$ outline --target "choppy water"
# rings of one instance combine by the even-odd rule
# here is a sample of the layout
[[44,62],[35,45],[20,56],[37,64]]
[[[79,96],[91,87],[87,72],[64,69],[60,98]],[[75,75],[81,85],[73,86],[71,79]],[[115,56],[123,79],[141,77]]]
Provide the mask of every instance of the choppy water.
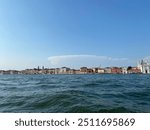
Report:
[[60,112],[73,112],[77,113],[82,112],[100,112],[98,113],[105,112],[115,112],[113,113],[120,112],[150,112],[150,75],[109,75],[106,74],[102,75],[0,75],[0,112]]

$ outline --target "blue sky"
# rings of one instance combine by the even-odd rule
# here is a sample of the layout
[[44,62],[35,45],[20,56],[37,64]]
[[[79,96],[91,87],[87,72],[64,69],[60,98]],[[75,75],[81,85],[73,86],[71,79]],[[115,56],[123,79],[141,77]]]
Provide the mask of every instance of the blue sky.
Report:
[[116,65],[120,66],[135,65],[139,59],[149,56],[150,50],[150,0],[0,0],[0,69],[21,69],[40,66],[53,67],[68,66],[73,67],[86,66],[112,66]]

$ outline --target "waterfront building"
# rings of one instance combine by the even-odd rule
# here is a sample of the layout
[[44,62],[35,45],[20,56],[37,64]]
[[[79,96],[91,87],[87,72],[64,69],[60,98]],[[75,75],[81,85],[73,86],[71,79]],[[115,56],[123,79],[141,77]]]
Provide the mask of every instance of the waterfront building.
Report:
[[3,70],[0,70],[0,74],[3,74]]
[[55,68],[55,74],[59,74],[60,68]]
[[55,69],[47,69],[47,74],[55,74]]
[[47,74],[47,70],[45,69],[41,69],[43,70],[39,70],[38,73],[39,74]]
[[3,71],[2,74],[11,74],[10,71],[11,70],[5,70],[7,71]]
[[138,67],[141,71],[142,73],[146,74],[150,74],[150,62],[145,60],[141,60],[138,65]]
[[65,67],[63,67],[59,69],[59,73],[62,74],[67,74],[70,69],[71,68]]
[[75,70],[75,74],[81,74],[80,70]]
[[93,72],[96,73],[98,73],[98,68],[93,68]]
[[106,74],[110,74],[111,72],[111,68],[110,67],[106,67],[105,70],[104,70]]
[[15,70],[10,70],[10,72],[9,70],[10,74],[19,74],[19,71]]
[[132,67],[129,71],[128,69],[128,73],[133,74],[141,73],[141,70],[137,67]]
[[122,72],[122,68],[116,67],[112,67],[111,69],[111,73],[116,74],[121,74]]
[[102,68],[98,68],[98,73],[105,73],[105,69]]
[[86,74],[88,70],[88,68],[86,67],[81,67],[80,70],[81,74]]
[[93,69],[89,68],[87,70],[88,75],[89,74],[93,73]]
[[123,67],[122,69],[122,73],[125,74],[129,73],[128,72],[126,67]]
[[76,74],[76,70],[74,69],[70,69],[68,72],[68,74]]

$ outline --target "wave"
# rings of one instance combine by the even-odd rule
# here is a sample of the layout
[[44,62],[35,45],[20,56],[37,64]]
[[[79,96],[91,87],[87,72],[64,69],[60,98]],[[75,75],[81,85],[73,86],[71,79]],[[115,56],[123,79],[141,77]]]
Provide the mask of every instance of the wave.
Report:
[[63,113],[61,112],[70,113],[115,113],[150,112],[150,105],[149,101],[150,97],[149,93],[150,93],[150,85],[149,75],[120,75],[122,76],[114,75],[18,75],[14,77],[11,74],[7,76],[0,76],[0,112],[40,112]]

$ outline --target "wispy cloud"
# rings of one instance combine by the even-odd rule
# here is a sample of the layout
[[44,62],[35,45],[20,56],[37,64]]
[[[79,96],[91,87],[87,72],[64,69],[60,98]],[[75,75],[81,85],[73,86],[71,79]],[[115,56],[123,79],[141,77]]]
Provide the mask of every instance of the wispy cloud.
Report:
[[94,66],[94,67],[102,65],[103,66],[125,66],[129,65],[129,61],[130,62],[128,58],[114,58],[106,56],[89,55],[62,55],[60,56],[52,56],[47,59],[51,62],[50,63],[51,67],[59,67],[66,66],[76,68],[83,66],[91,67]]

